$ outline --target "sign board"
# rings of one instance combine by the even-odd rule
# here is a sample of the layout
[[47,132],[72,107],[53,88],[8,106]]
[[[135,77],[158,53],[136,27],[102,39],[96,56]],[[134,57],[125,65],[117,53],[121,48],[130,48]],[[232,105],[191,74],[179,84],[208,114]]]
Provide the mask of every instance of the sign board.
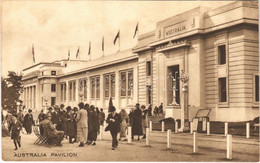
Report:
[[198,123],[199,119],[198,118],[194,118],[192,121],[192,127],[193,131],[198,131]]
[[197,113],[196,114],[195,118],[207,118],[208,117],[211,110],[212,109],[199,109]]

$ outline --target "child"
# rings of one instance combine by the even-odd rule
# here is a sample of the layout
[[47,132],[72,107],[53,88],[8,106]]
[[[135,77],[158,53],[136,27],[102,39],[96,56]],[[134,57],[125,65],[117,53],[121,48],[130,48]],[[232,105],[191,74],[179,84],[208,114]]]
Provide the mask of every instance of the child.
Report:
[[19,122],[15,116],[12,116],[11,132],[11,140],[12,138],[15,146],[15,147],[14,151],[15,150],[19,149],[17,147],[17,143],[20,148],[21,146],[21,142],[20,144],[21,139],[20,132],[22,128],[22,126],[20,122]]

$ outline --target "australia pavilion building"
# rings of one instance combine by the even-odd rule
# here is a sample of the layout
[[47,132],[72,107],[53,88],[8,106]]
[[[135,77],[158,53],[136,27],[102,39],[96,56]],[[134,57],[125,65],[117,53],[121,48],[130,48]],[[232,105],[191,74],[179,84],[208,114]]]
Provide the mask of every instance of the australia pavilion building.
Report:
[[[66,60],[48,63],[43,62],[34,65],[23,70],[24,91],[21,97],[27,108],[31,108],[35,111],[39,111],[47,106],[63,104],[67,106],[77,106],[79,101],[91,104],[107,110],[110,96],[116,108],[131,108],[135,104],[159,106],[163,102],[166,117],[172,117],[176,119],[182,119],[191,120],[200,109],[210,109],[209,121],[236,122],[247,121],[259,116],[259,67],[258,12],[258,2],[237,1],[213,10],[207,8],[199,7],[158,22],[155,30],[139,36],[137,45],[131,49],[90,61]],[[183,121],[181,127],[185,127]]]

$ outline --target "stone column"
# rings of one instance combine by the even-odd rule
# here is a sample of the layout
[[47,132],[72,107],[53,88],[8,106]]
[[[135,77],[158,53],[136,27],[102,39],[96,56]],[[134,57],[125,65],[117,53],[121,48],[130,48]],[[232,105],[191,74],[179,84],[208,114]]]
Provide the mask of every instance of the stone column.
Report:
[[67,106],[69,105],[69,83],[70,82],[66,81],[66,100],[64,105]]
[[[103,74],[100,74],[100,103],[103,108],[104,106],[104,79]],[[110,91],[112,90],[110,89],[109,89]]]

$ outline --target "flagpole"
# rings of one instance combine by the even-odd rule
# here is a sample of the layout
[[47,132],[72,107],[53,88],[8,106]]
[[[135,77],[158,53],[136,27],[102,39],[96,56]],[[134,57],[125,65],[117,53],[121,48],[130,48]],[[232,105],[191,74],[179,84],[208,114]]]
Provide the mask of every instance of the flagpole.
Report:
[[[78,63],[80,59],[80,54],[78,53]],[[79,45],[78,47],[78,51],[79,53]]]
[[119,38],[118,43],[119,41],[118,45],[119,43],[119,47],[118,51],[120,51],[120,28],[119,30],[119,36],[118,40]]
[[104,55],[104,37],[103,35],[102,44],[102,58]]

